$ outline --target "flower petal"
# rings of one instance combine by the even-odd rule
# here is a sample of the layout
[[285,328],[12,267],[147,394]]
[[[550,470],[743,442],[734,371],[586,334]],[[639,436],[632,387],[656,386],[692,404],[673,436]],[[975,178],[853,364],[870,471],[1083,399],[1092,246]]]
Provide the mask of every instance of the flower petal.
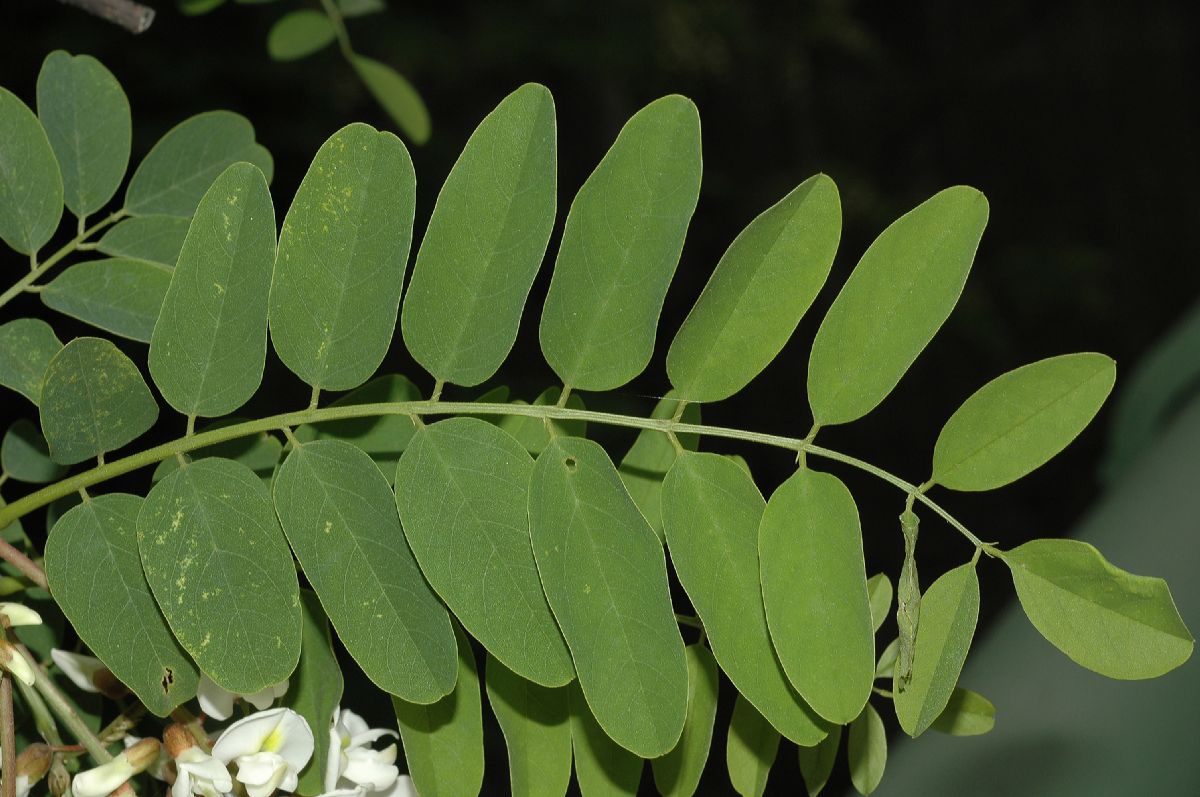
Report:
[[81,690],[91,693],[100,693],[94,682],[95,674],[105,668],[104,664],[97,658],[56,648],[51,648],[51,657],[56,666]]
[[398,768],[393,764],[397,752],[394,744],[383,751],[376,751],[360,749],[352,749],[346,752],[348,764],[342,774],[342,778],[365,787],[370,791],[378,791],[390,788],[399,776]]
[[10,626],[14,627],[18,626],[37,625],[42,624],[42,618],[37,612],[19,603],[7,602],[0,602],[0,614],[3,614],[8,620]]
[[236,695],[218,685],[205,675],[202,674],[197,687],[197,697],[202,710],[206,715],[216,720],[225,720],[231,716]]
[[212,749],[213,756],[227,764],[242,756],[251,756],[261,752],[274,753],[284,760],[293,772],[297,772],[307,764],[314,750],[314,738],[311,730],[303,718],[291,709],[278,708],[252,714],[230,725],[221,735]]
[[72,781],[72,791],[75,797],[105,797],[124,783],[134,775],[134,769],[123,756],[119,756],[113,760],[98,767],[77,774]]

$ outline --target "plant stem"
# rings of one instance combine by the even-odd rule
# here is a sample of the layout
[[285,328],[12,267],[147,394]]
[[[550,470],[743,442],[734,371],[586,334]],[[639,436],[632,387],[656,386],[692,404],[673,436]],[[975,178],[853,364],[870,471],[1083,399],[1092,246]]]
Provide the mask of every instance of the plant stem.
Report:
[[12,683],[10,674],[6,670],[0,673],[0,744],[2,748],[3,767],[1,776],[3,797],[16,797],[16,787],[17,775],[16,771],[15,728],[14,721]]
[[340,51],[347,60],[353,62],[355,54],[352,48],[348,33],[341,13],[334,0],[321,0],[321,4],[333,27],[338,43]]
[[126,211],[118,210],[80,233],[43,262],[39,264],[21,279],[0,295],[0,306],[4,305],[23,292],[29,290],[38,278],[68,255],[75,251],[88,238],[100,230],[124,218]]
[[113,758],[80,716],[76,712],[45,670],[36,663],[27,649],[22,645],[12,646],[28,659],[35,676],[35,687],[51,710],[72,735],[87,751],[97,764],[107,763]]
[[23,698],[34,718],[36,728],[46,743],[59,748],[64,745],[56,723],[44,701],[35,689],[19,681],[15,682]]
[[[10,563],[35,584],[44,589],[48,589],[45,573],[39,566],[7,541],[0,539],[0,558]],[[4,523],[0,528],[6,528],[10,523]]]
[[[893,485],[927,506],[978,548],[993,556],[997,550],[981,540],[915,485],[861,459],[814,444],[809,440],[731,428],[554,406],[421,400],[415,401],[333,406],[289,412],[197,433],[112,461],[66,478],[19,499],[0,509],[0,528],[63,496],[158,462],[170,457],[230,440],[287,427],[355,418],[398,415],[498,415],[521,416],[550,420],[576,420],[623,427],[737,440],[802,452],[857,468]],[[6,558],[0,548],[0,557]]]

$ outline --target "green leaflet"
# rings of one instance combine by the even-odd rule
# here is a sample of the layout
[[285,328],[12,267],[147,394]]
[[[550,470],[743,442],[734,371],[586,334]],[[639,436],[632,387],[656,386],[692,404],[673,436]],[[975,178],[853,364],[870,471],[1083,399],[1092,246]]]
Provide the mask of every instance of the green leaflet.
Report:
[[740,693],[756,707],[772,725],[791,740],[806,745],[816,744],[826,733],[825,724],[793,689],[778,661],[769,634],[759,577],[758,534],[765,503],[749,473],[731,458],[709,453],[685,453],[678,458],[663,483],[662,515],[673,568],[703,623],[716,659]]
[[37,427],[27,419],[18,419],[5,432],[0,450],[0,461],[4,475],[15,480],[30,483],[47,483],[59,480],[66,472],[66,468],[53,462],[50,458],[47,444]]
[[747,225],[725,252],[696,303],[676,335],[667,356],[667,371],[680,398],[704,402],[723,400],[740,391],[779,354],[828,277],[841,234],[841,206],[836,184],[824,174],[809,178]]
[[868,579],[867,584],[873,632],[877,633],[886,619],[890,609],[893,596],[893,589],[891,581],[886,574],[880,573]]
[[21,318],[0,325],[0,384],[22,394],[36,405],[40,403],[45,372],[51,360],[63,347],[53,330],[44,320],[33,318]]
[[1191,656],[1194,640],[1178,613],[1165,581],[1159,578],[1137,576],[1111,565],[1091,544],[1067,539],[1035,539],[1001,555],[1011,571],[1017,594],[1025,613],[1043,636],[1078,664],[1108,677],[1127,680],[1153,678],[1177,668]]
[[613,145],[575,197],[568,215],[540,325],[540,344],[548,363],[565,383],[577,389],[602,391],[620,387],[642,372],[650,360],[663,301],[680,256],[689,222],[697,202],[701,176],[701,144],[698,112],[691,101],[677,94],[658,99],[637,112],[624,126]]
[[274,504],[291,547],[343,643],[365,673],[379,688],[413,703],[431,704],[450,693],[455,683],[455,644],[449,616],[424,580],[403,535],[394,499],[385,477],[365,453],[344,441],[325,440],[305,444],[291,451],[274,480]]
[[854,500],[842,482],[830,474],[802,468],[781,485],[772,496],[763,515],[759,531],[759,557],[763,599],[772,641],[790,681],[818,714],[833,723],[844,724],[857,717],[870,694],[874,673],[874,637],[858,515]]
[[[190,462],[207,457],[218,457],[234,460],[246,466],[262,479],[269,480],[278,465],[282,449],[279,438],[270,433],[264,432],[258,434],[234,439],[195,450],[183,456]],[[178,458],[170,457],[159,463],[152,475],[152,482],[158,482],[180,467]],[[231,418],[224,418],[205,427],[203,431],[219,428],[237,423],[245,419]]]
[[165,400],[182,415],[216,417],[232,412],[248,401],[261,384],[266,356],[267,302],[276,248],[274,211],[266,181],[260,169],[249,163],[235,163],[221,173],[201,199],[191,223],[150,341],[148,367]]
[[235,693],[250,694],[288,678],[297,665],[301,644],[302,615],[296,572],[265,485],[249,468],[232,460],[209,458],[196,461],[166,477],[151,488],[136,522],[138,543],[146,579],[176,638],[204,672],[220,686]]
[[392,339],[411,237],[415,200],[415,174],[407,151],[398,137],[357,122],[341,129],[322,145],[302,182],[283,223],[270,293],[270,329],[273,346],[284,363],[306,383],[318,389],[347,390],[363,384],[381,363]]
[[995,726],[995,707],[987,698],[970,690],[956,687],[944,710],[930,726],[934,730],[954,736],[970,736],[988,733]]
[[97,244],[98,251],[111,256],[139,260],[145,260],[171,267],[176,263],[190,224],[187,218],[162,215],[127,218],[107,230]]
[[336,38],[336,32],[328,17],[322,12],[306,9],[288,13],[275,22],[268,33],[267,42],[267,51],[271,58],[278,61],[288,61],[300,59],[323,49],[334,42]]
[[663,797],[690,797],[695,793],[709,755],[717,706],[719,675],[717,663],[708,649],[701,644],[692,644],[685,649],[689,673],[688,708],[682,735],[676,747],[668,754],[651,762],[656,786]]
[[225,0],[179,0],[180,11],[187,16],[199,16],[210,12],[225,3]]
[[505,739],[510,777],[511,794],[517,797],[564,797],[570,784],[572,768],[572,737],[569,719],[569,687],[547,688],[520,677],[489,654],[486,664],[486,688],[489,701]]
[[328,621],[315,594],[308,590],[300,590],[303,617],[301,653],[296,671],[291,675],[289,687],[282,704],[300,714],[308,723],[315,737],[313,757],[301,772],[297,792],[305,797],[314,797],[325,792],[324,779],[330,750],[329,741],[332,717],[340,702],[344,686],[342,673],[333,649]]
[[[626,488],[661,542],[665,542],[661,504],[663,480],[676,460],[677,454],[675,446],[669,436],[659,431],[645,429],[640,431],[634,443],[621,462],[618,470]],[[658,419],[669,419],[674,417],[679,405],[672,391],[655,406],[650,417]],[[680,420],[685,423],[699,424],[701,420],[699,404],[692,404],[684,407]],[[694,451],[698,446],[700,436],[693,434],[681,434],[676,437],[680,445],[686,450]]]
[[405,343],[415,360],[440,381],[467,386],[479,385],[496,373],[513,346],[529,291],[543,259],[554,222],[556,199],[556,127],[554,102],[548,88],[529,82],[506,97],[476,128],[443,185],[419,251],[404,301],[402,328]]
[[127,169],[131,146],[131,119],[129,102],[117,79],[98,60],[86,55],[72,56],[60,49],[46,56],[37,80],[37,100],[38,114],[61,169],[65,204],[76,216],[84,217],[102,208],[116,193]]
[[535,462],[529,493],[530,530],[534,554],[545,594],[574,659],[580,685],[598,722],[613,741],[641,757],[653,758],[671,751],[681,735],[687,707],[688,676],[683,643],[674,618],[662,548],[622,484],[614,466],[600,445],[581,438],[555,438]]
[[734,790],[744,797],[761,797],[765,790],[770,770],[776,758],[781,737],[779,733],[754,707],[749,701],[739,694],[736,699],[727,736],[726,755],[726,765]]
[[29,108],[8,90],[0,87],[0,238],[11,248],[22,254],[33,254],[49,240],[59,225],[63,206],[63,181],[58,163],[42,126]]
[[479,677],[469,639],[454,622],[454,639],[457,644],[457,670],[452,691],[438,701],[428,705],[409,703],[394,695],[392,701],[399,725],[406,761],[416,789],[422,797],[469,797],[480,793],[484,771],[482,715]]
[[339,10],[343,17],[351,18],[363,16],[376,13],[385,10],[387,6],[384,0],[336,0]]
[[40,408],[41,427],[47,441],[52,459],[61,464],[73,464],[121,447],[137,438],[154,424],[158,416],[158,407],[138,368],[108,340],[81,336],[71,341],[54,356],[46,369]]
[[431,133],[431,124],[428,111],[420,95],[407,79],[388,65],[360,55],[354,55],[351,62],[363,82],[379,104],[397,124],[402,132],[418,146],[427,142]]
[[[526,416],[511,415],[499,417],[496,421],[500,428],[509,433],[530,453],[537,457],[550,443],[550,435],[545,420]],[[587,423],[583,420],[562,420],[549,422],[558,435],[574,437],[586,437]],[[546,388],[533,402],[533,406],[555,406],[561,394],[561,389],[556,387]],[[565,405],[569,409],[585,409],[583,398],[577,393],[571,393]],[[520,400],[514,400],[514,404],[525,404]]]
[[850,724],[847,743],[851,782],[860,795],[870,795],[878,786],[882,779],[887,759],[887,739],[885,726],[877,711],[869,703],[864,706],[862,713]]
[[[316,425],[314,439],[342,439],[369,454],[387,478],[394,478],[398,461],[416,430],[412,417],[404,415],[380,415],[372,417],[365,417],[326,422]],[[388,375],[373,379],[361,387],[337,399],[329,405],[335,407],[379,403],[393,403],[421,400],[420,391],[406,377],[399,375]]]
[[920,622],[917,633],[910,681],[905,684],[898,669],[894,677],[893,691],[896,714],[904,731],[914,737],[919,736],[937,719],[951,698],[968,651],[976,626],[979,608],[979,584],[974,563],[968,563],[946,573],[936,580],[922,596]]
[[418,430],[401,457],[396,476],[396,501],[405,535],[426,579],[466,629],[494,656],[518,674],[544,686],[564,686],[576,677],[571,657],[545,597],[529,540],[529,485],[535,462],[516,440],[493,424],[472,417],[446,419]]
[[46,542],[45,563],[52,594],[82,640],[126,686],[157,716],[164,716],[196,694],[198,671],[171,633],[151,594],[138,553],[137,522],[143,499],[136,496],[116,493],[98,496],[67,511],[56,523]]
[[956,186],[939,192],[889,226],[868,248],[822,321],[813,344],[808,373],[808,395],[816,425],[846,424],[867,414],[887,396],[943,324],[959,298],[988,218],[988,202],[980,192],[967,186]]
[[884,649],[877,659],[875,674],[876,679],[886,678],[889,679],[893,678],[897,661],[899,656],[899,638],[892,640]]
[[1115,383],[1116,367],[1112,358],[1096,353],[1078,353],[1049,358],[1015,369],[992,380],[967,399],[945,424],[935,444],[932,481],[955,490],[990,490],[1017,480],[1045,463],[1069,444],[1084,429],[1100,409]]
[[582,797],[617,797],[637,794],[644,766],[644,760],[613,741],[600,726],[576,681],[568,687],[571,731],[576,777]]
[[836,762],[842,734],[842,726],[834,725],[827,736],[816,747],[798,747],[798,763],[809,797],[817,797],[827,784]]
[[118,336],[145,343],[149,341],[171,279],[171,270],[162,264],[123,258],[110,258],[74,264],[46,285],[40,296],[46,306]]
[[269,151],[255,142],[253,126],[243,116],[227,111],[210,111],[193,116],[169,130],[153,147],[136,169],[126,190],[125,210],[135,216],[162,215],[191,218],[203,196],[216,178],[230,165],[243,160],[259,167],[269,183],[273,172],[273,163]]

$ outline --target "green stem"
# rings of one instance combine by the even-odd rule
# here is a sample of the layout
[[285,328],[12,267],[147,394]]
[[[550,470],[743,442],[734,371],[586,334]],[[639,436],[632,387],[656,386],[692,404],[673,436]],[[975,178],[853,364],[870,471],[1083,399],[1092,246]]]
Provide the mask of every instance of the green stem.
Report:
[[35,687],[51,710],[72,735],[87,751],[98,765],[106,763],[114,759],[81,717],[77,713],[43,668],[38,665],[23,645],[14,645],[14,649],[27,658],[35,676]]
[[63,742],[56,723],[45,702],[34,688],[19,680],[15,682],[27,706],[34,717],[35,727],[46,743],[55,746],[62,746]]
[[87,229],[81,232],[47,259],[34,267],[21,279],[0,295],[0,306],[4,305],[20,294],[30,289],[36,281],[40,277],[64,258],[75,251],[88,238],[100,230],[120,220],[126,215],[126,211],[120,209]]
[[321,4],[333,27],[338,42],[339,48],[345,58],[353,63],[355,54],[352,48],[348,32],[345,26],[344,19],[334,0],[321,0]]
[[891,484],[930,508],[974,545],[990,555],[996,555],[996,549],[983,542],[915,485],[861,459],[814,444],[810,440],[730,428],[554,406],[422,400],[417,401],[331,406],[289,412],[197,433],[115,460],[74,475],[25,496],[0,509],[0,528],[64,496],[174,456],[238,438],[300,425],[356,418],[403,415],[496,415],[521,416],[553,420],[576,420],[623,427],[737,440],[802,452],[857,468]]

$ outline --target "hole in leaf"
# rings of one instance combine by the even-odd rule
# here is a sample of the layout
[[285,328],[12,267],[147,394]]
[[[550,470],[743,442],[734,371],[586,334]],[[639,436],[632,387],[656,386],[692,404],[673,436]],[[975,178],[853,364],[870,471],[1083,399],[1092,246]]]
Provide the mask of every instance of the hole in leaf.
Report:
[[161,681],[161,685],[165,693],[169,693],[169,689],[174,681],[174,677],[173,670],[169,667],[164,667],[164,675]]
[[577,469],[577,462],[575,458],[571,457],[564,458],[564,465],[568,471],[573,472]]

